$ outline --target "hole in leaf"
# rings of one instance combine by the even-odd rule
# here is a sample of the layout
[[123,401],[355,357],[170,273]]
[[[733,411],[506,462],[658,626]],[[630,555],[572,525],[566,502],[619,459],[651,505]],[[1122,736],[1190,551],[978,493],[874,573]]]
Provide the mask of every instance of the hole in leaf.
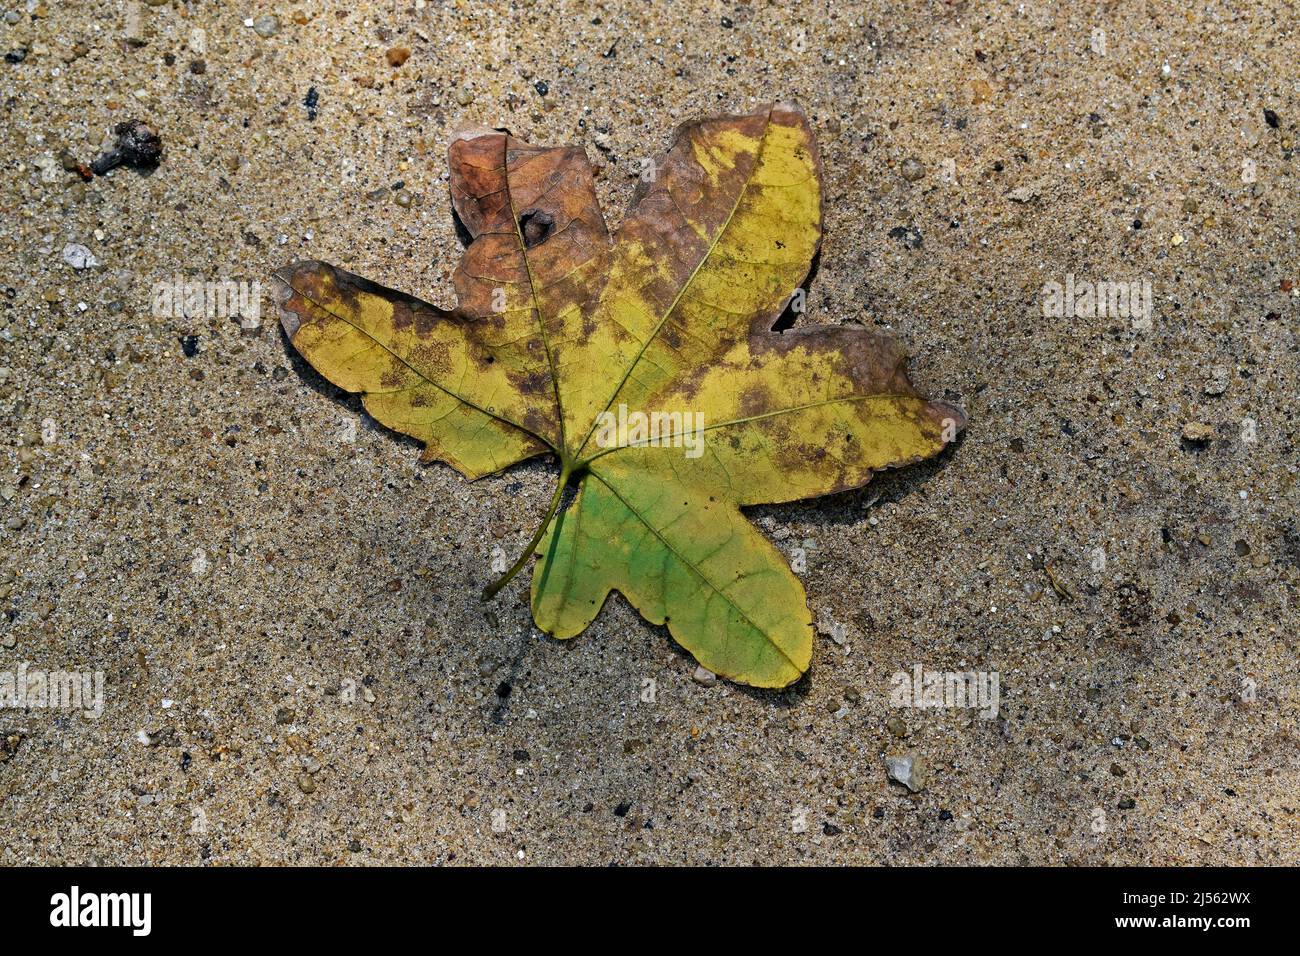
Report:
[[531,210],[523,213],[519,220],[519,228],[526,248],[531,248],[545,241],[554,232],[555,222],[553,215],[540,210]]

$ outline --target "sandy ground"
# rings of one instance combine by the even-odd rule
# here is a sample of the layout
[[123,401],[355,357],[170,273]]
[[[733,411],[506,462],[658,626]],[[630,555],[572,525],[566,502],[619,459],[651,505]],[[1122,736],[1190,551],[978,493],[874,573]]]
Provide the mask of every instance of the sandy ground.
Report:
[[[31,706],[0,709],[0,863],[27,863],[1260,863],[1300,863],[1296,594],[1300,571],[1295,399],[1300,386],[1296,19],[1285,2],[931,3],[738,4],[384,2],[236,4],[3,1],[0,130],[7,146],[0,192],[0,667],[102,673],[101,716]],[[694,682],[694,662],[616,596],[585,635],[560,644],[532,627],[523,577],[490,606],[478,602],[496,547],[513,560],[547,503],[554,467],[538,461],[471,485],[376,424],[293,355],[271,315],[268,272],[292,259],[321,258],[447,306],[458,249],[443,175],[448,136],[463,125],[505,126],[535,142],[584,144],[612,224],[628,203],[640,164],[689,116],[750,109],[774,99],[798,101],[814,120],[826,163],[826,241],[806,320],[886,327],[908,345],[917,386],[968,409],[969,433],[942,458],[829,500],[755,510],[754,519],[790,555],[797,554],[819,630],[810,677],[781,694]],[[916,668],[998,674],[999,712],[891,706],[892,675]],[[173,278],[263,282],[262,319],[155,316],[152,287]],[[1044,315],[1045,285],[1148,281],[1151,315]],[[90,161],[129,117],[160,131],[166,156],[152,176],[123,167],[88,182],[62,165]],[[918,793],[888,780],[884,758],[912,755],[929,767]]]

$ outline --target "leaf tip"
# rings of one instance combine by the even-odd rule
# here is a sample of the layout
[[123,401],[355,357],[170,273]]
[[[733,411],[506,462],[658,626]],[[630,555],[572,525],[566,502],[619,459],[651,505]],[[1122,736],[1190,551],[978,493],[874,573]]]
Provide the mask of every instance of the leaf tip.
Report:
[[504,131],[484,126],[469,126],[454,131],[448,139],[448,149],[461,140],[471,140],[486,136],[502,136]]
[[774,114],[785,114],[804,119],[806,119],[806,114],[800,105],[792,101],[779,101],[772,104],[771,111]]
[[302,260],[289,264],[273,272],[271,276],[273,282],[272,297],[279,315],[281,325],[291,341],[301,326],[301,315],[290,303],[299,290],[297,287],[308,273],[318,273],[331,268],[324,263],[313,260]]
[[951,439],[955,439],[957,434],[965,430],[968,423],[968,417],[964,410],[958,406],[944,401],[935,400],[928,403],[930,413],[938,423],[945,436],[951,435]]

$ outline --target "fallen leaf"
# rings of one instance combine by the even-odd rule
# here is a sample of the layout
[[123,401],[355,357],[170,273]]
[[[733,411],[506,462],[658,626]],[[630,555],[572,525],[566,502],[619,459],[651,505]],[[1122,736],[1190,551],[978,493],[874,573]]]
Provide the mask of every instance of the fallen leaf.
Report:
[[[606,229],[586,156],[580,147],[542,148],[492,129],[459,133],[448,150],[453,208],[472,239],[453,278],[459,308],[449,312],[319,262],[299,262],[276,273],[283,326],[296,349],[331,382],[362,397],[376,420],[425,443],[424,459],[445,461],[472,480],[544,452],[557,457],[561,471],[549,506],[520,561],[484,594],[490,598],[537,552],[530,595],[537,626],[561,639],[579,634],[596,617],[612,589],[621,592],[648,620],[666,627],[706,670],[740,683],[779,688],[797,680],[811,663],[812,627],[804,590],[780,553],[741,513],[741,506],[793,501],[860,487],[877,471],[936,455],[966,424],[960,409],[921,398],[908,380],[904,352],[889,337],[861,328],[817,326],[772,330],[808,273],[823,234],[821,168],[811,128],[797,107],[778,106],[748,115],[705,119],[680,128],[668,153],[646,168],[634,206],[612,237]],[[570,482],[577,494],[562,508]]]

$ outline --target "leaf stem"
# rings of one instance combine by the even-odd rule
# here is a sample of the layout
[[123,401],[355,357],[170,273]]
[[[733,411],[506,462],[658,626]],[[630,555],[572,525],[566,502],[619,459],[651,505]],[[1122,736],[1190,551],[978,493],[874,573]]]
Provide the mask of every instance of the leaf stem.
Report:
[[554,493],[548,508],[531,539],[513,566],[506,571],[503,576],[482,591],[481,600],[485,602],[492,599],[524,566],[537,547],[559,507],[566,486],[572,471],[570,463],[566,461],[562,465]]

